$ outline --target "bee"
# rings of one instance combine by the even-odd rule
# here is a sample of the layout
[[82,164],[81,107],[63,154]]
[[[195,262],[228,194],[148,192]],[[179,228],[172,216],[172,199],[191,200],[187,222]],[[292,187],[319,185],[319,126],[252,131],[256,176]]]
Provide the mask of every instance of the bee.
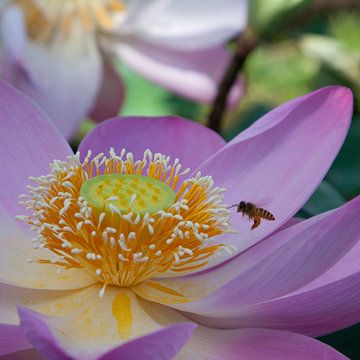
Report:
[[260,224],[261,223],[261,219],[265,219],[270,221],[274,221],[275,219],[274,215],[272,213],[265,209],[258,207],[253,203],[244,201],[240,201],[238,204],[234,204],[228,208],[236,207],[238,213],[242,212],[242,216],[248,215],[249,219],[250,220],[248,221],[253,220],[253,224],[251,228],[253,230],[257,228]]

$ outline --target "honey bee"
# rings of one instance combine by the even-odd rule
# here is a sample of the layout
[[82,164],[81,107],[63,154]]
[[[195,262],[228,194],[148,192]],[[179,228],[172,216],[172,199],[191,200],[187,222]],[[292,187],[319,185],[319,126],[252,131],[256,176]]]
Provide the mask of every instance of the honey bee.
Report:
[[261,219],[265,219],[270,221],[274,221],[275,219],[274,215],[267,210],[259,207],[253,203],[244,201],[240,201],[238,204],[234,204],[228,208],[236,207],[238,213],[242,212],[242,216],[248,215],[249,219],[249,220],[253,220],[253,224],[251,228],[253,230],[259,226],[261,222]]

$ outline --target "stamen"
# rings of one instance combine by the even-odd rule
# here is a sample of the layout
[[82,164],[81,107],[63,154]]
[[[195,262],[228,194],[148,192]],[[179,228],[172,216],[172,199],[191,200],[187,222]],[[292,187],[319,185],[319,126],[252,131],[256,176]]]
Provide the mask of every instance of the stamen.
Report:
[[[59,269],[82,268],[104,284],[98,295],[103,296],[107,285],[133,286],[147,279],[158,276],[184,274],[198,269],[207,264],[210,259],[223,251],[229,251],[231,247],[213,243],[213,238],[223,233],[232,231],[229,225],[231,215],[226,205],[222,204],[224,189],[215,187],[212,178],[199,173],[193,178],[182,180],[183,174],[187,173],[176,158],[172,164],[168,156],[146,150],[142,159],[136,160],[132,154],[122,150],[119,155],[111,148],[109,157],[99,154],[92,158],[90,151],[81,163],[79,154],[69,157],[67,161],[55,160],[51,165],[51,174],[30,179],[37,185],[28,187],[29,193],[20,197],[24,205],[33,214],[25,216],[17,216],[18,220],[27,222],[37,235],[33,242],[34,248],[39,249],[39,263],[55,265]],[[53,258],[49,260],[40,256],[44,250],[53,254]]]
[[126,13],[126,6],[122,0],[92,0],[88,1],[74,0],[15,0],[15,4],[21,8],[24,14],[28,36],[33,40],[42,41],[47,41],[56,35],[60,35],[67,37],[80,25],[86,32],[105,31],[112,31],[123,19]]

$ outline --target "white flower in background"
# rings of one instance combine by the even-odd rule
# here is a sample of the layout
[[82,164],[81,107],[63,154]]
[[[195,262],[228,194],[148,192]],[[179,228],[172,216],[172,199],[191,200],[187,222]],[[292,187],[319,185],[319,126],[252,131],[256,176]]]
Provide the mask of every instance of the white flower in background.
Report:
[[[55,121],[59,129],[68,137],[72,135],[83,118],[89,114],[98,121],[116,114],[122,103],[124,87],[111,62],[111,56],[116,55],[120,60],[145,77],[180,95],[202,102],[209,102],[215,97],[217,85],[229,59],[229,54],[225,47],[226,42],[244,29],[247,19],[247,0],[175,1],[171,0],[0,0],[2,45],[1,55],[2,77],[12,83],[39,103]],[[234,103],[240,97],[241,87],[235,86],[229,100]]]

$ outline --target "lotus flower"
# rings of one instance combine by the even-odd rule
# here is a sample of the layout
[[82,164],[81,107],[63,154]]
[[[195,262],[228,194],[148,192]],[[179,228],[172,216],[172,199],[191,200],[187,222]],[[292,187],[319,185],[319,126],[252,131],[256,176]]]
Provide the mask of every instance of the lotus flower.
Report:
[[[16,352],[26,358],[37,355],[33,347],[45,359],[243,359],[346,359],[343,355],[311,337],[326,334],[356,323],[360,319],[359,259],[360,239],[360,197],[339,208],[304,221],[297,221],[292,218],[321,181],[344,141],[352,114],[352,94],[346,87],[327,87],[288,102],[269,113],[226,145],[219,135],[196,123],[176,117],[148,118],[114,118],[102,123],[84,138],[77,154],[73,154],[63,137],[34,103],[5,82],[0,82],[0,113],[3,130],[0,135],[1,182],[0,321],[0,355]],[[231,206],[242,200],[259,204],[267,199],[266,209],[275,215],[276,221],[263,220],[256,229]]]
[[[55,0],[11,0],[1,5],[1,31],[3,40],[2,55],[2,76],[31,97],[50,115],[62,133],[69,138],[89,112],[95,120],[103,120],[118,113],[124,94],[124,86],[113,66],[111,60],[113,55],[144,76],[178,94],[189,97],[195,101],[210,102],[215,96],[218,83],[229,60],[229,54],[225,47],[226,42],[245,27],[247,18],[247,0],[216,0],[195,3],[191,1],[135,0],[131,1],[111,0],[71,1]],[[236,85],[231,95],[230,103],[235,103],[242,92],[241,85]]]

